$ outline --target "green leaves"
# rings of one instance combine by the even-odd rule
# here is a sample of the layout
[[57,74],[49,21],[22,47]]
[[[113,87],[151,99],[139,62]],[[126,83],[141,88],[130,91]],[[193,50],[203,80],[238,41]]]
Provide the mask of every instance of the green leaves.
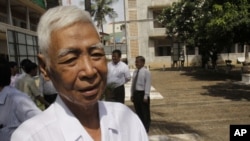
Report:
[[189,45],[198,45],[210,50],[216,46],[217,50],[222,50],[227,47],[235,43],[241,43],[250,42],[250,37],[249,39],[250,31],[250,16],[250,1],[248,0],[180,0],[180,1],[173,3],[172,6],[167,7],[163,10],[161,15],[158,17],[158,21],[165,25],[167,31],[166,35],[173,36],[179,40],[185,42]]
[[103,24],[107,22],[106,21],[105,16],[108,16],[110,18],[116,18],[118,15],[117,14],[111,6],[112,3],[117,2],[117,0],[93,0],[94,3],[92,5],[92,11],[91,15],[94,16],[94,21],[98,22],[97,23],[97,27],[101,29],[103,33]]

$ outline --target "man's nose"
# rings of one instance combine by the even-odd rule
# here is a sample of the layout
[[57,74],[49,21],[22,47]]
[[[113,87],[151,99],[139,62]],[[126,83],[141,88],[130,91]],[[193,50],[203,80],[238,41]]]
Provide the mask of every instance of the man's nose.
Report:
[[96,72],[97,72],[95,67],[94,66],[94,62],[90,60],[92,59],[89,57],[84,57],[80,63],[79,65],[80,69],[79,76],[82,78],[93,78],[91,77],[95,76]]

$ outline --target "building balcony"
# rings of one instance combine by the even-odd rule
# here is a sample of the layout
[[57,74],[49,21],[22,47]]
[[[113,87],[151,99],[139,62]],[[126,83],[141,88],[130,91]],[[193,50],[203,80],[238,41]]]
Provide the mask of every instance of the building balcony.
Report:
[[29,34],[34,35],[36,35],[36,33],[37,32],[26,29],[15,26],[10,25],[5,23],[0,22],[0,38],[1,36],[1,32],[2,34],[2,35],[6,35],[7,30],[12,30],[20,32]]
[[[25,13],[25,8],[28,8],[30,11],[30,13],[36,13],[41,14],[45,13],[46,9],[45,10],[45,6],[42,0],[9,0],[10,2],[10,6],[14,13],[16,12],[17,13]],[[7,1],[4,1],[0,0],[0,7],[4,9],[1,10],[3,10],[2,12],[6,11],[6,7],[8,6]]]
[[175,2],[179,0],[152,0],[151,3],[152,4],[148,7],[153,9],[160,8],[161,9],[167,6],[167,5],[171,5],[174,1]]
[[166,29],[164,28],[154,28],[152,29],[151,29],[149,33],[149,37],[154,38],[158,38],[162,37],[165,38],[166,36]]

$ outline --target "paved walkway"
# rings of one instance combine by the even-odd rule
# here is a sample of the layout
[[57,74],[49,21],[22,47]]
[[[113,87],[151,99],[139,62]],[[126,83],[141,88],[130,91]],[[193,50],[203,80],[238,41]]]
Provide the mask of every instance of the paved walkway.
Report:
[[[250,86],[246,85],[242,85],[242,83],[236,83],[241,81],[241,76],[239,70],[236,69],[228,73],[222,70],[215,71],[207,70],[186,70],[188,71],[170,70],[163,71],[159,70],[151,70],[152,76],[152,84],[153,90],[159,98],[153,99],[151,101],[151,115],[152,121],[149,135],[151,141],[229,141],[229,124],[250,124]],[[126,101],[127,105],[133,108],[131,101]]]

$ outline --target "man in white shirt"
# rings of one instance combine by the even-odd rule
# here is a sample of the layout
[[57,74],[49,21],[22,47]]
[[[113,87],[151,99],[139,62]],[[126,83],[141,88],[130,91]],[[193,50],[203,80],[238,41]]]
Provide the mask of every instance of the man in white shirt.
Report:
[[41,111],[29,97],[25,94],[18,90],[14,87],[9,85],[11,81],[11,73],[9,65],[6,59],[0,58],[0,110],[0,140],[3,141],[9,141],[11,136],[14,131],[21,123],[30,118],[40,113],[41,113]]
[[128,82],[131,78],[130,72],[128,67],[125,63],[121,61],[121,51],[119,50],[113,50],[112,53],[112,61],[108,63],[108,73],[107,88],[110,89],[111,89],[109,94],[106,95],[105,99],[108,101],[113,101],[123,103],[125,102],[125,89],[124,84]]
[[41,114],[23,123],[12,135],[11,141],[148,141],[148,136],[144,128],[142,123],[136,114],[125,105],[120,103],[100,101],[99,100],[105,89],[107,80],[107,65],[105,53],[97,30],[88,12],[84,11],[76,6],[60,6],[48,9],[39,21],[37,33],[38,35],[39,51],[38,55],[40,70],[44,77],[51,80],[58,93],[57,97],[55,102]]
[[133,73],[133,77],[131,91],[131,100],[134,104],[135,110],[137,114],[141,120],[147,132],[149,132],[149,127],[151,122],[150,111],[150,97],[149,97],[151,85],[151,75],[149,70],[148,70],[144,67],[145,63],[145,58],[142,56],[137,56],[135,62],[136,68],[137,68]]
[[49,105],[49,104],[43,97],[40,91],[39,90],[38,86],[36,85],[35,80],[33,77],[37,75],[37,71],[38,67],[36,63],[31,62],[26,64],[25,63],[24,69],[25,73],[23,77],[19,81],[17,86],[16,84],[16,88],[25,93],[29,95],[34,102],[40,107],[41,105],[39,104],[43,104],[48,107]]
[[12,61],[9,62],[9,63],[11,70],[11,81],[10,85],[14,87],[15,87],[15,85],[16,81],[20,74],[18,72],[18,66],[16,62]]

